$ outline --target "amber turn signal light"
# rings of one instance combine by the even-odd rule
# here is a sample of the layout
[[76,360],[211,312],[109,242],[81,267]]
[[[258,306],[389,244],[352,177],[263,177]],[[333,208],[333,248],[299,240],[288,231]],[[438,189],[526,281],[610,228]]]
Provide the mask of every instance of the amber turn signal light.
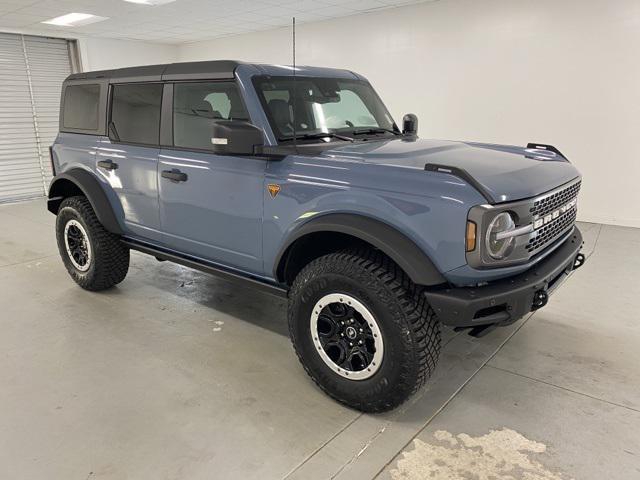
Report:
[[466,229],[466,252],[470,252],[476,249],[476,225],[473,221],[468,221]]

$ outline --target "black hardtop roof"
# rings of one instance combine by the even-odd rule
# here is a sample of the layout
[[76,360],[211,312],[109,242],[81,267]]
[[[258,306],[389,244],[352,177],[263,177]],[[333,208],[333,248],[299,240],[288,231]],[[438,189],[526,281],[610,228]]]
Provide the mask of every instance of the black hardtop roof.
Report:
[[138,81],[154,81],[180,79],[197,79],[201,78],[218,79],[233,78],[236,67],[244,62],[228,60],[218,60],[215,61],[188,62],[131,67],[108,70],[93,71],[73,74],[67,77],[66,81],[98,79],[106,79],[117,82]]
[[[236,68],[240,65],[247,65],[255,68],[255,71],[267,75],[290,75],[292,71],[291,66],[281,65],[273,65],[250,63],[232,60],[217,60],[213,61],[187,62],[131,67],[72,74],[64,81],[68,83],[77,81],[83,83],[87,80],[94,80],[103,82],[116,83],[183,80],[233,79]],[[364,78],[348,70],[321,67],[297,66],[296,70],[300,76],[328,76],[344,78]]]

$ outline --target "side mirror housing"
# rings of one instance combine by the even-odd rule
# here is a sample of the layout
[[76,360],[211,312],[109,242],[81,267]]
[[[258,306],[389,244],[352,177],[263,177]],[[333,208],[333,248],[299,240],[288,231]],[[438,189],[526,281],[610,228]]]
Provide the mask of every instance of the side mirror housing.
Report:
[[264,142],[263,131],[259,128],[249,122],[236,120],[217,120],[213,125],[211,140],[213,152],[222,155],[226,154],[231,155],[254,155],[257,148],[263,146]]
[[414,114],[406,114],[403,118],[403,134],[410,136],[417,136],[418,128],[418,117]]

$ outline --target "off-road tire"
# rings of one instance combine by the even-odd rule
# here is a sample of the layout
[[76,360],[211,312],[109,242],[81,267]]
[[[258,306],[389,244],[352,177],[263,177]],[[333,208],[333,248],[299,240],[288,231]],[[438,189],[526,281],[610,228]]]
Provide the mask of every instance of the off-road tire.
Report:
[[[440,324],[421,291],[394,262],[378,250],[359,249],[328,254],[309,263],[297,276],[290,291],[288,318],[291,339],[297,355],[305,370],[320,388],[333,398],[346,405],[365,412],[383,412],[397,407],[424,385],[434,370],[439,357],[441,342]],[[311,331],[310,318],[317,302],[326,295],[333,293],[344,294],[356,299],[370,311],[379,327],[384,344],[384,355],[378,370],[369,378],[358,380],[345,378],[334,371],[321,357]]]
[[[86,290],[95,291],[105,290],[121,282],[127,275],[129,264],[129,249],[120,242],[119,236],[107,231],[100,223],[89,201],[83,196],[73,196],[62,201],[58,212],[56,222],[56,233],[58,248],[64,264],[70,275],[76,283]],[[65,242],[65,227],[70,220],[75,220],[81,224],[88,236],[91,249],[91,258],[88,269],[84,271],[79,270],[70,259]]]

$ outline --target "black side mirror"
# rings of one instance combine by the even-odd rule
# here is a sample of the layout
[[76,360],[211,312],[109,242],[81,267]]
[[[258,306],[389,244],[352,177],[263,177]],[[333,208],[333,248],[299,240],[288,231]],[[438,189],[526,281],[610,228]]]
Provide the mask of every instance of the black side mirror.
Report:
[[213,152],[219,154],[252,155],[256,153],[256,149],[264,144],[263,131],[259,128],[249,122],[236,120],[218,120],[213,123],[213,128],[211,140]]
[[403,118],[403,134],[410,136],[417,136],[418,126],[418,117],[414,114],[406,114]]

